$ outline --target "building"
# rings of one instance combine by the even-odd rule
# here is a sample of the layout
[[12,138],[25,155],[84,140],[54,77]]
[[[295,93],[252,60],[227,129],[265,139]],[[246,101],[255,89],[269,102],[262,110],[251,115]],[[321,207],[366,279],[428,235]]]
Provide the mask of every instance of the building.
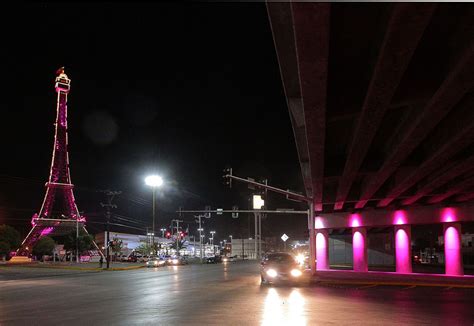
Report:
[[[257,249],[256,251],[256,246],[259,242],[254,239],[250,238],[246,239],[238,239],[232,238],[231,243],[231,256],[236,256],[243,259],[257,259],[256,255]],[[262,252],[266,252],[266,245],[265,241],[261,241]]]

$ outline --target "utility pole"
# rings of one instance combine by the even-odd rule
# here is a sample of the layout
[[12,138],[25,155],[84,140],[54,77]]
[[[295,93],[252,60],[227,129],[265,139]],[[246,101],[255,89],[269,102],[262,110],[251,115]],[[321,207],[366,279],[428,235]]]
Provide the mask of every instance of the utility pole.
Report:
[[105,190],[107,191],[103,191],[107,197],[107,203],[100,203],[101,206],[106,208],[106,268],[108,269],[110,266],[110,248],[109,244],[110,240],[109,230],[109,226],[111,214],[111,208],[117,208],[117,206],[113,204],[112,203],[112,199],[113,200],[115,196],[121,194],[121,191],[115,191]]
[[79,242],[78,240],[79,234],[78,222],[78,218],[76,218],[76,263],[79,263],[79,250],[78,246]]
[[203,262],[203,247],[202,249],[203,244],[202,240],[203,236],[202,235],[202,231],[203,231],[201,223],[201,219],[203,215],[195,215],[195,218],[198,218],[198,222],[199,226],[198,231],[199,231],[199,235],[200,253],[200,260],[202,264]]
[[179,228],[179,223],[182,222],[183,222],[183,220],[173,219],[171,223],[176,222],[176,248],[177,256],[179,256],[179,241],[180,237]]

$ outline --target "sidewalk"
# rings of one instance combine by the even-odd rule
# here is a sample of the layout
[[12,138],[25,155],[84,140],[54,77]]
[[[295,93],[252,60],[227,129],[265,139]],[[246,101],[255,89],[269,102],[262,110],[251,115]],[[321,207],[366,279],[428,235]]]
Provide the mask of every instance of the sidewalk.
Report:
[[430,274],[418,273],[404,274],[392,272],[378,272],[374,271],[364,272],[357,272],[345,270],[330,270],[328,271],[317,271],[315,276],[313,278],[313,282],[321,284],[334,284],[383,285],[406,286],[421,286],[444,287],[469,288],[474,289],[474,275],[456,276],[449,276],[442,274]]

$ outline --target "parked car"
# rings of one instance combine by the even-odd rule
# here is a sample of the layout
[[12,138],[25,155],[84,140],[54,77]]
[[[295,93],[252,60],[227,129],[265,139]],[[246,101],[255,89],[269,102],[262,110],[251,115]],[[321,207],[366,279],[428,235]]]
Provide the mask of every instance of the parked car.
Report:
[[265,255],[261,262],[261,284],[277,283],[284,282],[298,282],[302,281],[306,279],[303,268],[291,254],[282,252],[283,253],[270,253]]
[[142,261],[142,255],[137,254],[133,253],[128,256],[128,262],[138,262]]

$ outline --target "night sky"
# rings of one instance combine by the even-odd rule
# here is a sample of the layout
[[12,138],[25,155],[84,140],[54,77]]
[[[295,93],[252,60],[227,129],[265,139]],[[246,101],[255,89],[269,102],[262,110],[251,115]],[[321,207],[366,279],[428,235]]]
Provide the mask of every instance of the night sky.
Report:
[[[191,4],[176,4],[26,5],[10,17],[21,22],[22,28],[10,28],[7,38],[6,101],[2,109],[0,181],[0,222],[15,225],[22,233],[27,232],[31,215],[39,210],[44,194],[44,184],[48,177],[54,132],[55,106],[54,78],[56,69],[63,66],[72,81],[68,104],[70,166],[78,206],[90,222],[88,227],[93,234],[102,228],[103,213],[99,203],[105,199],[99,189],[121,190],[115,222],[137,227],[151,224],[151,190],[144,185],[143,178],[154,171],[162,175],[167,184],[159,195],[158,227],[168,225],[170,219],[178,216],[173,212],[180,206],[186,209],[201,209],[206,206],[229,208],[235,204],[245,209],[250,192],[243,186],[227,189],[222,182],[223,168],[228,164],[242,177],[268,178],[272,185],[302,191],[302,184],[297,154],[266,9],[264,3],[195,3]],[[303,238],[307,217],[281,217],[271,216],[264,221],[264,236],[280,236],[284,231],[292,237]],[[204,225],[207,230],[215,229],[217,239],[226,238],[228,234],[247,236],[249,220],[246,215],[234,220],[229,216],[215,216]],[[285,200],[278,194],[267,197],[268,208],[305,207]],[[141,232],[136,229],[116,229],[128,232]],[[192,220],[191,216],[183,216],[184,221]]]

